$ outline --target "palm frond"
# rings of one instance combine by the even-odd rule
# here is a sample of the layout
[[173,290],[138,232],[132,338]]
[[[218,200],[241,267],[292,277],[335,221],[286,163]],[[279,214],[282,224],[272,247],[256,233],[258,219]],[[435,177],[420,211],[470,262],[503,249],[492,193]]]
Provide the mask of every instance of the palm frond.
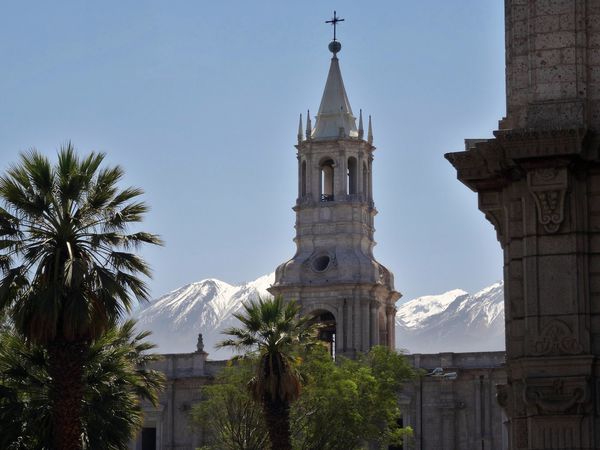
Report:
[[[141,221],[148,210],[146,203],[138,200],[143,190],[133,187],[119,188],[124,172],[121,167],[102,167],[105,154],[92,152],[80,158],[71,142],[67,142],[59,151],[57,164],[53,164],[37,150],[22,153],[19,162],[11,166],[0,179],[0,308],[9,311],[16,327],[30,339],[42,343],[57,339],[90,339],[131,308],[132,301],[148,299],[148,288],[142,278],[151,276],[150,268],[143,259],[127,251],[138,250],[143,244],[163,244],[158,236],[143,231],[127,232],[127,228]],[[15,272],[16,264],[21,268]]]

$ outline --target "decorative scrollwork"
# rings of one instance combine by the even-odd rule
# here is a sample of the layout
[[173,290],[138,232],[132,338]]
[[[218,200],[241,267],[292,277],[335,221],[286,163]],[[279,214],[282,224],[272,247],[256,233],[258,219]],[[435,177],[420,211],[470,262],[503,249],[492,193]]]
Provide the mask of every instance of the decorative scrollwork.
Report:
[[564,220],[564,209],[568,178],[566,168],[545,168],[534,170],[528,173],[528,183],[529,189],[534,198],[537,207],[538,219],[540,223],[548,233],[556,233]]
[[590,401],[588,384],[586,380],[582,378],[573,379],[569,378],[562,379],[558,378],[554,379],[528,379],[524,394],[524,399],[529,408],[533,409],[536,414],[557,414],[580,413],[589,406]]
[[574,355],[582,352],[582,347],[574,335],[570,327],[565,323],[559,320],[555,319],[546,324],[534,343],[533,354],[537,356],[548,355]]

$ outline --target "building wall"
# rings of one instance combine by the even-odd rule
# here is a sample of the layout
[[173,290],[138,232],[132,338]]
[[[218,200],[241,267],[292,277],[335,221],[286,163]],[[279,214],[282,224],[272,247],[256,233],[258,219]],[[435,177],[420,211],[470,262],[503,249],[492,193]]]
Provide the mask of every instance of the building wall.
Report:
[[[159,403],[156,408],[148,402],[143,402],[144,418],[144,428],[156,428],[156,450],[194,450],[204,444],[205,431],[197,427],[192,426],[190,413],[193,405],[201,401],[201,387],[212,382],[215,375],[225,365],[227,361],[207,361],[207,353],[202,352],[163,355],[162,359],[153,364],[151,368],[162,371],[167,377],[166,387],[159,397]],[[141,431],[130,445],[130,450],[143,450]]]
[[[412,365],[425,373],[417,381],[407,386],[400,399],[403,412],[403,424],[413,427],[415,437],[404,448],[416,450],[497,450],[506,449],[507,445],[503,422],[503,413],[495,398],[495,386],[506,381],[504,365],[504,352],[487,352],[483,353],[460,353],[416,354],[407,356]],[[430,375],[437,368],[442,370],[441,375]]]
[[[421,370],[424,375],[414,382],[406,385],[399,398],[400,405],[403,412],[403,425],[413,427],[414,438],[404,446],[408,450],[500,450],[508,448],[504,429],[502,412],[495,399],[495,386],[506,382],[504,363],[504,352],[485,352],[481,353],[451,353],[406,355],[412,366]],[[206,431],[192,425],[190,419],[191,407],[201,400],[201,387],[210,382],[227,361],[207,361],[207,354],[203,352],[186,354],[168,354],[153,367],[167,375],[167,387],[160,397],[159,406],[155,408],[150,403],[144,403],[145,427],[156,429],[156,450],[193,450],[204,443]],[[130,445],[131,450],[142,450],[141,432]],[[446,376],[425,375],[440,367]],[[451,377],[456,372],[456,378]]]
[[495,228],[504,256],[507,384],[499,387],[498,394],[508,416],[510,448],[515,449],[600,449],[600,417],[598,413],[600,377],[600,307],[600,225],[600,2],[596,0],[505,0],[507,113],[492,139],[468,143],[466,151],[446,154],[446,158],[455,166],[459,180],[478,194],[479,208]]

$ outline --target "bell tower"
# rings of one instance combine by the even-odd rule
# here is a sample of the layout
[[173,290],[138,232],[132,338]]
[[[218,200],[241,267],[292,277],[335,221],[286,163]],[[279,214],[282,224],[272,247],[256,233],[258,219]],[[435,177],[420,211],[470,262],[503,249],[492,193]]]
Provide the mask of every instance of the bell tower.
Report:
[[[402,296],[394,289],[393,274],[373,257],[374,238],[374,218],[377,213],[373,202],[372,181],[373,155],[374,151],[371,121],[369,116],[366,141],[364,137],[362,110],[359,115],[358,128],[349,102],[341,75],[338,57],[341,46],[334,33],[334,40],[328,45],[332,56],[328,75],[314,129],[308,113],[305,135],[301,115],[298,133],[297,155],[298,163],[298,197],[293,209],[296,213],[296,255],[278,267],[270,293],[298,301],[304,314],[312,315],[327,326],[322,329],[322,338],[330,342],[332,353],[352,357],[358,352],[366,352],[374,345],[385,345],[393,349],[395,340],[395,302]],[[341,20],[335,15],[330,22],[335,26]]]

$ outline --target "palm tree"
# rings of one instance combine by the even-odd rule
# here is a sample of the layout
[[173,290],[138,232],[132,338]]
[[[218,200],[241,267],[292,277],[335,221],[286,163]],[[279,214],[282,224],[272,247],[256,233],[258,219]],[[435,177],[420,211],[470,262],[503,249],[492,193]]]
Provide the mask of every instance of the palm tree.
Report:
[[69,142],[59,151],[57,164],[53,166],[48,159],[35,150],[22,154],[19,163],[9,168],[0,179],[0,250],[0,310],[6,310],[17,331],[31,344],[42,345],[48,352],[48,373],[52,380],[52,388],[49,395],[51,401],[54,448],[58,450],[77,450],[81,448],[81,415],[84,392],[83,367],[90,342],[98,338],[130,310],[134,300],[148,299],[148,288],[139,275],[151,276],[149,267],[140,257],[130,251],[144,244],[161,244],[158,236],[144,232],[130,232],[129,226],[141,221],[149,207],[137,199],[143,192],[137,188],[119,188],[124,171],[119,167],[100,168],[105,154],[91,153],[83,158],[79,158]]
[[249,384],[249,388],[254,400],[262,404],[264,415],[272,450],[291,450],[289,419],[290,404],[299,397],[301,384],[294,357],[295,350],[301,345],[313,342],[314,333],[307,317],[299,318],[300,307],[294,302],[285,302],[282,297],[264,299],[260,298],[244,306],[244,314],[233,314],[242,324],[241,328],[230,328],[222,332],[233,337],[218,343],[218,347],[233,347],[237,352],[257,354],[256,374]]
[[[91,343],[84,366],[85,391],[82,412],[82,437],[85,449],[125,450],[134,434],[139,430],[143,421],[140,399],[147,400],[156,406],[158,392],[164,384],[164,374],[147,368],[149,364],[158,359],[158,355],[148,352],[156,346],[145,341],[149,332],[135,333],[133,321],[127,321],[123,325],[111,328],[98,339]],[[51,380],[48,374],[48,353],[42,346],[33,344],[27,345],[15,330],[9,330],[0,337],[0,434],[0,449],[52,449],[51,407],[48,394],[51,390]]]

